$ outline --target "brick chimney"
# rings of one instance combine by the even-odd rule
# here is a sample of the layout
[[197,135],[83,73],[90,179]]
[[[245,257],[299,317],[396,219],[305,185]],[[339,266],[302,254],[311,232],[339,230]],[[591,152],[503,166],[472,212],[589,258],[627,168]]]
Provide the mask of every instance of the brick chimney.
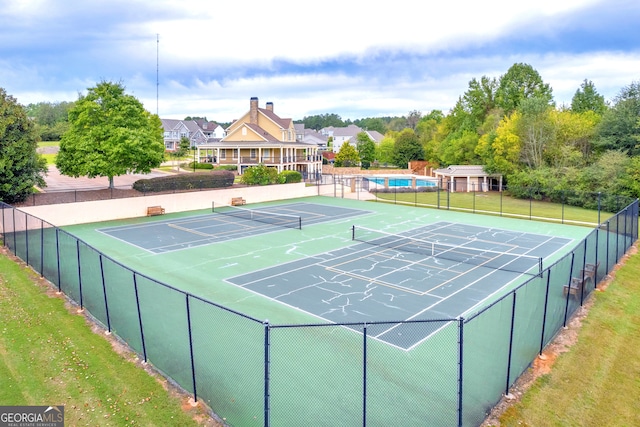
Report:
[[273,102],[267,102],[266,105],[266,110],[271,111],[269,112],[273,112]]
[[253,96],[250,100],[250,124],[257,125],[258,123],[258,98]]

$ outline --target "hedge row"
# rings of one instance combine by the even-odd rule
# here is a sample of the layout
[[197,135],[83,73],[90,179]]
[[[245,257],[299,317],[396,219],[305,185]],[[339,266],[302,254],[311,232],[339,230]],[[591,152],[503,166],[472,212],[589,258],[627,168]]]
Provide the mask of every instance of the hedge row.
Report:
[[133,188],[138,191],[146,193],[149,192],[157,192],[177,190],[208,189],[229,187],[233,185],[235,177],[234,173],[229,171],[218,170],[208,172],[177,175],[170,175],[147,179],[140,179],[133,184]]

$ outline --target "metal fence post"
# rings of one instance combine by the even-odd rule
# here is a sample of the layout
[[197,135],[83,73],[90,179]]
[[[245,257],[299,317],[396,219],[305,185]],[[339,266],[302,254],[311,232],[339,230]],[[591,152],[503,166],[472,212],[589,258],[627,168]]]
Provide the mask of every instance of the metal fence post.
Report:
[[103,257],[101,253],[99,255],[100,268],[102,284],[104,300],[107,325],[108,332],[111,333],[110,317],[109,310],[107,294],[106,287],[104,272],[103,261]]
[[543,351],[544,345],[544,341],[546,325],[548,306],[548,302],[550,285],[551,273],[551,269],[547,268],[547,275],[546,288],[544,306],[542,322],[542,328],[539,353],[541,356]]
[[40,220],[41,227],[40,228],[40,260],[41,264],[40,265],[40,276],[43,277],[44,275],[44,225],[44,221]]
[[513,340],[515,319],[516,301],[516,297],[517,293],[515,290],[513,293],[512,312],[510,330],[510,334],[509,345],[507,366],[506,379],[505,395],[509,395],[510,377],[510,372],[512,359],[513,347]]
[[570,290],[571,280],[573,269],[575,254],[573,251],[571,254],[571,264],[569,274],[569,276],[566,283],[567,283],[568,288],[567,288],[565,304],[565,310],[563,322],[563,327],[566,327],[567,325],[568,308],[570,296],[571,294]]
[[58,288],[58,292],[62,292],[61,285],[61,280],[60,259],[59,238],[59,228],[56,227],[55,233],[56,237],[56,255],[57,261],[56,259],[57,267],[57,276]]
[[80,307],[82,311],[84,309],[83,304],[82,280],[81,269],[80,243],[78,239],[77,238],[76,241],[77,258],[78,270],[78,275]]
[[269,381],[270,377],[270,327],[268,319],[263,322],[264,328],[264,427],[270,427],[270,385]]
[[138,317],[142,348],[143,354],[143,359],[146,364],[147,361],[147,355],[143,327],[140,304],[138,288],[137,281],[137,276],[135,272],[133,272],[133,276],[134,288],[136,303]]
[[196,376],[195,369],[195,365],[193,347],[192,331],[191,322],[190,307],[189,294],[187,293],[185,294],[186,302],[187,322],[189,340],[190,356],[192,376],[192,384],[193,388],[194,402],[197,402]]
[[367,326],[366,321],[363,325],[363,427],[366,427],[367,411]]
[[463,423],[463,363],[464,345],[463,341],[464,335],[464,319],[462,316],[458,321],[458,352],[459,350],[458,359],[459,357],[458,364],[458,420],[458,427],[462,427]]

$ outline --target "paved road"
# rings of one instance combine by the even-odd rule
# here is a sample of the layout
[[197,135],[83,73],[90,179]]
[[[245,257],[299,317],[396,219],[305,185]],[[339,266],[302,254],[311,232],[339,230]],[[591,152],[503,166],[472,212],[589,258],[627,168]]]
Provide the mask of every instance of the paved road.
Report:
[[[109,183],[108,178],[104,177],[91,178],[83,177],[75,178],[61,175],[55,166],[50,165],[45,180],[47,184],[47,188],[41,189],[46,192],[82,189],[93,189],[108,188]],[[130,174],[114,177],[114,185],[118,188],[130,187],[136,180],[144,178],[149,178],[166,175],[167,173],[153,170],[150,174]]]

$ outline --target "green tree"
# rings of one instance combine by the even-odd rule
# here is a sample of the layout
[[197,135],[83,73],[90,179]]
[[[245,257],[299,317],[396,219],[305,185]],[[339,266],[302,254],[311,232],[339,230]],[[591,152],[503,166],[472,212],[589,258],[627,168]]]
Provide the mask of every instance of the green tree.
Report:
[[335,167],[343,167],[356,166],[359,162],[359,155],[355,147],[348,142],[345,141],[340,148],[339,152],[335,155]]
[[43,176],[47,172],[46,160],[37,154],[37,138],[33,124],[28,118],[25,110],[12,96],[8,95],[4,89],[0,87],[0,200],[8,203],[12,203],[24,201],[28,195],[33,192],[33,187],[37,185],[42,187],[46,185]]
[[598,128],[596,143],[599,152],[610,150],[619,150],[631,156],[635,156],[640,155],[640,80],[622,89],[618,96],[614,100],[614,106],[606,111],[602,118]]
[[366,119],[354,120],[354,124],[365,130],[372,131],[376,131],[382,134],[386,134],[386,124],[384,120],[380,118],[364,118]]
[[378,163],[386,167],[387,165],[392,164],[394,160],[395,140],[392,136],[386,135],[378,145],[377,143],[375,157]]
[[357,143],[357,149],[360,161],[361,166],[365,169],[369,169],[370,165],[375,159],[375,142],[369,138],[366,132],[361,132],[356,135]]
[[422,117],[422,113],[421,112],[417,110],[412,110],[414,111],[410,111],[407,117],[407,126],[411,129],[415,130],[417,125],[420,121]]
[[325,114],[309,116],[305,116],[301,121],[295,121],[298,123],[303,123],[307,129],[313,129],[317,131],[323,128],[328,127],[344,127],[345,123],[338,114],[333,113],[331,114]]
[[58,141],[68,128],[68,112],[73,106],[74,102],[61,102],[55,103],[41,102],[37,104],[29,104],[26,108],[28,116],[34,120],[36,125],[36,131],[42,140],[47,141]]
[[589,111],[591,111],[599,115],[603,115],[607,109],[607,104],[606,104],[603,96],[598,93],[592,81],[585,79],[578,90],[577,90],[572,99],[571,110],[577,113],[583,113]]
[[478,156],[474,153],[479,140],[479,135],[475,132],[468,130],[463,130],[463,131],[450,134],[448,138],[440,145],[441,151],[439,155],[440,162],[445,165],[468,164],[474,164],[478,163]]
[[56,165],[62,174],[75,177],[84,176],[92,177],[103,176],[109,178],[109,187],[113,189],[113,177],[129,173],[149,173],[151,169],[160,165],[164,157],[163,134],[160,119],[145,110],[141,102],[134,97],[126,94],[124,86],[120,83],[103,81],[88,90],[87,95],[81,95],[69,114],[70,129],[62,136],[59,152],[56,159]]
[[490,112],[497,107],[495,101],[497,86],[497,79],[484,76],[479,80],[473,78],[469,83],[469,88],[465,93],[462,98],[463,103],[466,111],[470,114],[474,121],[478,126],[483,123]]
[[176,161],[178,172],[180,169],[180,165],[179,160],[187,155],[191,149],[191,145],[190,141],[186,136],[182,136],[178,144],[177,149],[170,153],[170,156]]
[[481,161],[484,166],[486,171],[490,173],[499,173],[508,176],[514,173],[521,168],[520,162],[520,158],[522,143],[518,131],[521,118],[521,113],[516,111],[509,116],[503,118],[495,131],[486,134],[481,137],[478,143],[475,151],[480,157]]
[[414,160],[424,160],[424,151],[419,139],[412,129],[405,129],[396,136],[395,141],[394,164],[400,168],[404,168],[408,167],[408,162]]
[[545,152],[546,164],[552,167],[558,168],[575,166],[576,167],[583,167],[591,162],[593,142],[600,117],[594,112],[590,110],[580,113],[570,110],[565,110],[559,111],[554,109],[550,111],[550,117],[555,125],[555,138],[551,140]]
[[522,143],[521,156],[521,161],[527,166],[531,168],[537,168],[544,165],[545,157],[545,153],[555,139],[555,132],[556,128],[554,124],[550,119],[550,111],[552,109],[545,98],[537,98],[533,97],[522,100],[518,109],[522,114],[519,124],[518,134]]
[[539,98],[545,100],[549,105],[553,102],[552,90],[549,84],[544,83],[538,72],[529,64],[517,63],[510,67],[506,73],[500,77],[495,97],[496,105],[502,109],[508,115],[517,108],[524,99],[531,98]]

